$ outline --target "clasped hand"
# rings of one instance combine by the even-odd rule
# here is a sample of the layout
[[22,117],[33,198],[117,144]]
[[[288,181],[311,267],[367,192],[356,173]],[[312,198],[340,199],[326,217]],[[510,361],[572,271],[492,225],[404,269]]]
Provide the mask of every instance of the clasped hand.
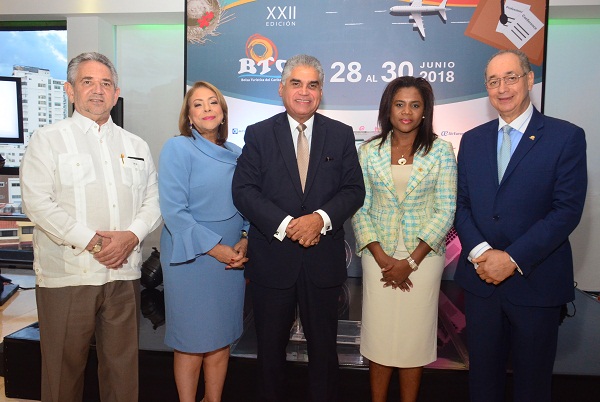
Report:
[[316,213],[302,216],[291,220],[286,229],[286,236],[293,241],[298,241],[299,244],[306,248],[313,246],[319,243],[322,229],[324,225],[323,219],[320,214]]
[[118,269],[128,262],[127,258],[140,241],[132,231],[97,231],[96,234],[102,237],[102,249],[98,253],[94,254],[94,258],[108,269]]
[[516,265],[510,258],[509,254],[504,251],[492,249],[486,251],[480,256],[472,260],[472,263],[478,264],[476,271],[480,278],[486,282],[491,284],[498,285],[509,277],[515,274]]
[[245,263],[249,260],[246,256],[248,244],[248,239],[242,239],[232,247],[228,245],[218,244],[211,249],[207,254],[218,260],[222,263],[226,264],[225,269],[243,269]]
[[383,287],[387,287],[392,286],[393,290],[399,288],[400,290],[409,292],[413,285],[408,276],[413,272],[407,261],[403,259],[401,260],[386,255],[376,260],[381,269],[382,277],[381,282],[384,282]]

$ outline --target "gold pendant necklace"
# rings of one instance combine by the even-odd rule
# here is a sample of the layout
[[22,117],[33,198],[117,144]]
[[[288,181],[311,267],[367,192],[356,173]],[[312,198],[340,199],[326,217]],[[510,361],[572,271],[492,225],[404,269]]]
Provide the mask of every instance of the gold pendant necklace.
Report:
[[[407,162],[407,157],[405,157],[405,154],[400,151],[400,150],[398,146],[396,146],[396,150],[397,149],[400,154],[401,152],[401,157],[397,160],[397,163],[400,165],[405,165]],[[412,144],[411,147],[409,150],[412,150]],[[407,155],[410,156],[410,155],[411,154]]]
[[[413,144],[411,144],[407,151],[408,152],[406,157],[405,158],[405,153],[401,151],[398,145],[394,146],[397,150],[401,155],[401,156],[397,161],[398,165],[402,165],[400,166],[406,165],[408,161],[408,156],[409,158],[412,150]],[[392,135],[393,137],[393,131],[391,131]],[[397,139],[397,142],[399,142],[399,139]]]

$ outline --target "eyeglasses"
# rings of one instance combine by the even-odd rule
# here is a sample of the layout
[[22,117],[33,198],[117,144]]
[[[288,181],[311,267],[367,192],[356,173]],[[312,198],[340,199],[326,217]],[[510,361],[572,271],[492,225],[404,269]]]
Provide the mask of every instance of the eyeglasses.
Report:
[[487,88],[490,89],[498,88],[502,80],[507,85],[513,85],[517,83],[521,77],[523,77],[527,75],[527,73],[525,73],[521,75],[509,75],[504,77],[498,78],[493,78],[489,80],[484,83]]

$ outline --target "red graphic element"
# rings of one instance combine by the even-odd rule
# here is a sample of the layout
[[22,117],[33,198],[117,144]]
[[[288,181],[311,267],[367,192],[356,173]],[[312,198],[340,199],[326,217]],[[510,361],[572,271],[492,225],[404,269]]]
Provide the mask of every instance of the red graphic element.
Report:
[[198,18],[198,23],[201,28],[205,28],[209,26],[211,21],[214,19],[214,12],[211,11],[206,13],[199,19]]

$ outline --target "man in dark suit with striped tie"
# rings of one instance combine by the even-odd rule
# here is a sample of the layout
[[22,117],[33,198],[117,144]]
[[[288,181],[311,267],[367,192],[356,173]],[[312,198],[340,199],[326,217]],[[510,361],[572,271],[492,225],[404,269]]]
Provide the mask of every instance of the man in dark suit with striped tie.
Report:
[[286,401],[285,372],[286,349],[297,305],[307,342],[309,357],[309,400],[316,402],[332,402],[337,400],[338,364],[336,345],[337,331],[337,308],[341,287],[346,278],[345,252],[343,223],[362,205],[365,191],[352,128],[316,112],[321,101],[324,75],[320,62],[312,56],[297,55],[286,61],[279,89],[286,111],[248,127],[245,136],[245,145],[239,158],[233,181],[233,196],[236,207],[251,223],[246,270],[253,307],[257,335],[260,401]]

